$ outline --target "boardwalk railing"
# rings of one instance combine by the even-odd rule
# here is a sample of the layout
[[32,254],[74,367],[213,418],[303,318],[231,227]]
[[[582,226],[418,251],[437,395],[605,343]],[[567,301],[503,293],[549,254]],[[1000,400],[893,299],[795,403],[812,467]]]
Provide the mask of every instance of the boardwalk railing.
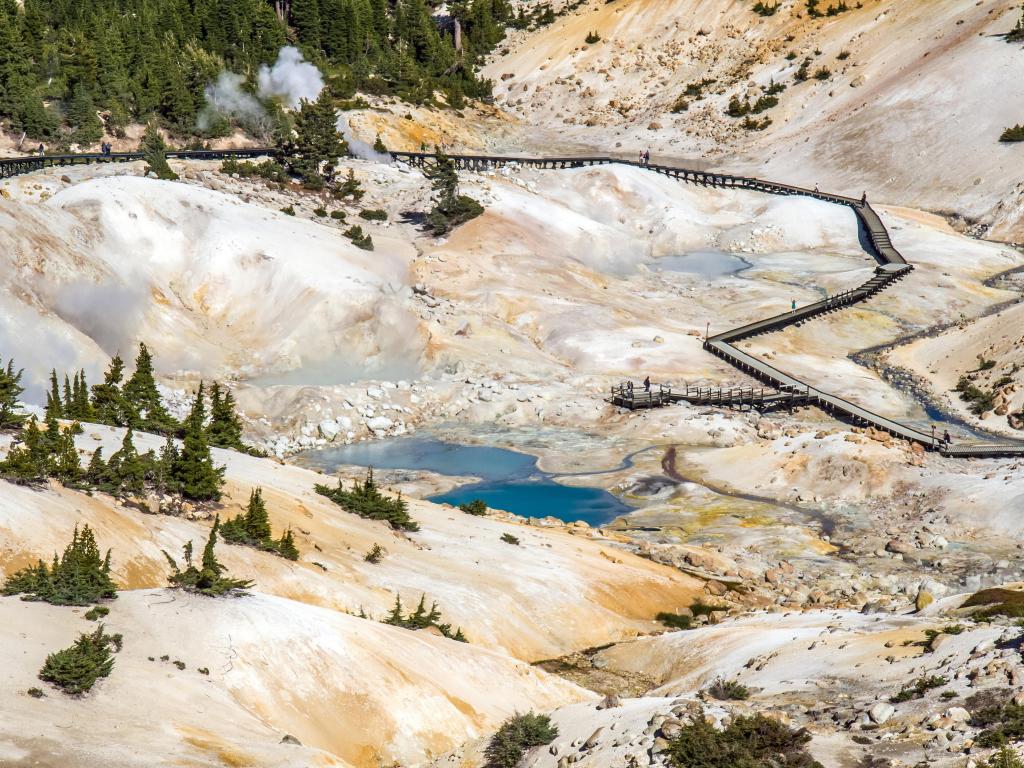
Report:
[[[685,182],[714,187],[735,188],[773,194],[804,196],[852,208],[870,245],[869,252],[878,263],[873,277],[860,286],[794,310],[715,335],[704,341],[704,348],[777,391],[772,397],[815,404],[838,418],[857,425],[870,426],[948,456],[965,457],[1024,456],[1023,444],[946,445],[929,434],[871,412],[853,403],[813,387],[734,347],[732,343],[752,336],[773,331],[846,308],[870,298],[907,275],[913,268],[894,246],[882,220],[864,198],[859,199],[748,177],[655,164],[646,164],[605,156],[581,157],[523,157],[459,154],[450,156],[458,169],[479,170],[514,165],[548,169],[576,168],[614,163],[638,167]],[[101,162],[125,162],[143,159],[142,153],[48,155],[0,159],[0,179],[50,167]],[[659,385],[648,392],[623,384],[612,389],[612,402],[635,404],[627,407],[656,407],[681,400],[690,400],[688,386],[684,392],[673,392],[671,387]],[[167,157],[186,160],[208,160],[276,155],[276,151],[265,147],[234,150],[169,151]],[[436,162],[432,152],[390,152],[393,157],[417,168]],[[744,399],[718,390],[718,397],[735,401]]]

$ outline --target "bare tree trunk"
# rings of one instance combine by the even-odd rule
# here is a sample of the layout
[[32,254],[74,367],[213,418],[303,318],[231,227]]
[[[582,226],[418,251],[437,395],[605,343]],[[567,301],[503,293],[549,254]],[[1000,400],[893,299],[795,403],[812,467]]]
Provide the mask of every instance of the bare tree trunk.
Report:
[[460,21],[456,18],[454,21],[454,46],[456,51],[461,53],[462,49],[462,33]]

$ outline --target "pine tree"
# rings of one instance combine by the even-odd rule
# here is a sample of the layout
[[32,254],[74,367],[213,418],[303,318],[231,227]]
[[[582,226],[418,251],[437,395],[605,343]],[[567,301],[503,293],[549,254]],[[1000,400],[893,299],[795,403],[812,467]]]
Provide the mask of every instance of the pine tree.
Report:
[[133,374],[124,385],[123,394],[137,418],[134,427],[161,434],[167,434],[176,430],[179,426],[164,406],[155,382],[152,358],[145,344],[140,343]]
[[20,427],[24,422],[26,417],[18,411],[19,398],[24,390],[20,384],[23,372],[22,370],[14,371],[13,360],[9,360],[5,369],[0,362],[0,430],[8,430]]
[[84,477],[85,481],[90,485],[96,487],[104,485],[107,480],[107,466],[103,458],[102,452],[103,452],[102,446],[98,446],[94,451],[92,455]]
[[85,421],[92,421],[94,416],[89,396],[89,388],[86,379],[85,370],[80,370],[76,377],[72,397],[72,408],[71,412],[67,417]]
[[424,174],[428,178],[435,193],[434,206],[427,216],[427,224],[434,234],[443,235],[458,225],[483,213],[483,208],[473,199],[459,194],[458,177],[454,161],[439,148],[435,148],[434,165],[424,169]]
[[334,169],[340,157],[347,152],[347,145],[338,133],[336,112],[328,89],[324,88],[315,102],[304,101],[295,117],[296,139],[285,149],[290,170],[302,178],[305,184],[311,188],[318,189],[333,179]]
[[65,484],[73,483],[79,479],[82,473],[80,458],[74,442],[75,430],[73,426],[61,431],[53,450],[54,454],[51,471],[53,476]]
[[207,437],[210,445],[244,451],[245,447],[241,439],[243,426],[240,419],[235,411],[235,400],[230,390],[226,388],[222,392],[219,383],[215,381],[211,388],[211,416],[210,423],[207,429]]
[[94,632],[87,634],[81,634],[73,646],[48,655],[43,666],[38,675],[41,680],[52,683],[71,696],[88,692],[99,678],[109,676],[114,663],[110,649],[111,645],[120,650],[121,639],[120,635],[109,636],[105,634],[104,626],[100,624]]
[[112,455],[108,463],[107,480],[114,490],[112,492],[117,495],[124,494],[139,494],[144,490],[146,477],[146,465],[134,445],[132,429],[128,428],[125,433],[120,450]]
[[403,609],[401,601],[400,594],[396,593],[395,603],[388,615],[383,621],[383,623],[396,626],[402,626],[405,620],[403,616]]
[[47,395],[47,400],[45,414],[48,421],[51,418],[63,418],[64,410],[55,369],[51,369],[50,390]]
[[79,83],[74,89],[72,97],[67,107],[66,120],[74,130],[74,137],[76,141],[86,144],[91,144],[99,140],[103,135],[103,126],[97,114],[96,107],[91,94],[84,84]]
[[94,533],[87,524],[80,532],[76,525],[72,539],[59,559],[54,555],[53,565],[49,568],[40,560],[37,566],[27,568],[17,572],[3,586],[3,595],[22,595],[22,600],[47,602],[57,605],[87,605],[103,599],[112,599],[116,597],[116,588],[110,577],[110,551],[101,559]]
[[179,177],[171,170],[166,157],[167,146],[160,132],[159,127],[155,119],[151,119],[147,125],[140,149],[148,166],[148,171],[154,173],[159,179],[168,180],[175,180]]
[[39,429],[36,419],[32,416],[22,430],[21,437],[22,445],[16,445],[9,449],[6,457],[0,464],[0,477],[14,483],[24,485],[32,485],[44,482],[49,473],[49,455],[44,434]]
[[220,522],[217,516],[204,549],[200,568],[196,568],[192,561],[192,544],[190,540],[184,547],[185,570],[181,570],[176,562],[165,552],[165,556],[172,568],[172,573],[169,579],[170,586],[214,597],[238,594],[252,586],[252,581],[233,578],[226,574],[226,568],[216,559],[215,548]]
[[365,195],[365,191],[361,187],[361,183],[355,178],[354,170],[350,168],[346,176],[338,188],[338,198],[351,198],[353,202],[358,202]]
[[124,363],[118,354],[112,358],[103,383],[92,387],[92,401],[91,406],[94,418],[99,423],[114,426],[127,426],[131,423],[137,423],[138,416],[134,413],[130,404],[124,396],[121,389],[121,384],[123,377]]
[[182,494],[189,499],[203,501],[220,499],[224,468],[218,468],[214,466],[209,447],[206,440],[205,421],[205,400],[203,383],[200,383],[191,411],[184,424],[185,431],[182,448],[173,469],[172,475]]
[[280,555],[285,558],[294,561],[298,560],[300,553],[294,541],[294,538],[290,527],[285,532],[280,540],[277,544],[277,549]]

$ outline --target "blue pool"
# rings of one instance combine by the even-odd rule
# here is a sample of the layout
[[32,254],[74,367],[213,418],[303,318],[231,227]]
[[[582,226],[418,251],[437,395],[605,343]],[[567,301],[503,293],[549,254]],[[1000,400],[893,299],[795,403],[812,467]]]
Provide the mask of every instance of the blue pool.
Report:
[[536,457],[501,448],[455,444],[428,437],[411,437],[370,442],[317,450],[303,454],[303,462],[330,472],[343,465],[369,466],[391,469],[425,470],[451,476],[473,476],[481,479],[427,499],[431,501],[455,505],[480,498],[491,507],[530,517],[553,516],[568,522],[582,520],[592,525],[604,524],[633,509],[603,489],[563,485],[555,481],[556,476],[539,471]]
[[650,268],[655,271],[681,272],[709,277],[716,277],[734,274],[750,267],[751,263],[736,255],[725,251],[703,250],[680,255],[662,257],[651,261]]

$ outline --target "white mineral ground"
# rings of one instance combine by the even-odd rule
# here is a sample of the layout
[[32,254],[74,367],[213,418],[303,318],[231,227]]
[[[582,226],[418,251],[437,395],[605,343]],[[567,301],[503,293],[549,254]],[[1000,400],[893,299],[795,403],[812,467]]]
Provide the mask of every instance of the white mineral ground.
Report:
[[[0,763],[15,765],[416,765],[475,766],[486,737],[514,710],[554,711],[560,739],[528,757],[529,766],[608,766],[646,755],[700,701],[711,714],[765,709],[812,732],[812,753],[826,765],[854,765],[866,755],[960,767],[971,735],[957,707],[978,690],[1024,687],[1019,653],[992,645],[1009,631],[957,615],[960,596],[985,585],[1019,581],[1024,479],[1021,460],[952,461],[837,422],[810,408],[765,416],[685,406],[624,415],[602,401],[609,386],[625,377],[731,386],[752,383],[700,347],[706,324],[721,330],[860,284],[871,271],[849,210],[810,200],[699,188],[626,167],[463,173],[463,188],[488,210],[443,241],[426,237],[401,215],[425,208],[430,186],[416,170],[349,161],[368,193],[343,223],[314,214],[321,199],[219,174],[216,164],[177,164],[179,184],[143,179],[141,164],[55,169],[0,182],[0,354],[26,368],[27,401],[40,403],[49,371],[83,367],[94,383],[115,351],[130,359],[138,339],[153,348],[171,407],[180,414],[201,377],[231,382],[245,416],[247,436],[281,458],[303,449],[423,431],[528,449],[548,472],[614,471],[564,480],[612,489],[639,509],[598,529],[496,514],[481,519],[412,498],[421,532],[404,535],[345,513],[311,490],[324,477],[295,465],[216,451],[229,479],[222,516],[236,514],[254,486],[263,486],[275,532],[291,526],[303,555],[296,564],[242,547],[220,547],[230,571],[257,581],[251,597],[215,602],[165,591],[165,551],[205,539],[210,520],[203,509],[172,517],[63,489],[4,486],[0,499],[0,568],[5,574],[63,547],[74,524],[88,521],[112,556],[121,594],[106,621],[126,638],[112,675],[81,700],[27,697],[44,658],[93,626],[70,610],[0,598]],[[995,142],[999,130],[1015,123],[1024,84],[1009,64],[1021,52],[994,35],[1011,28],[1017,3],[874,1],[820,23],[785,12],[765,20],[736,3],[622,1],[588,4],[532,35],[515,33],[487,71],[496,80],[497,106],[464,115],[379,104],[352,123],[396,148],[431,143],[547,152],[594,147],[709,159],[720,166],[856,194],[866,187],[915,272],[866,304],[749,342],[749,350],[816,385],[895,418],[925,423],[921,403],[848,355],[944,326],[882,355],[970,424],[1016,436],[1009,419],[1024,406],[1020,305],[982,315],[1020,295],[1012,284],[985,281],[1024,264],[1021,251],[957,232],[1022,240],[1018,150]],[[766,132],[746,133],[720,114],[731,96],[789,74],[805,54],[833,70],[833,80],[789,86]],[[355,617],[384,615],[398,591],[407,606],[423,594],[471,639],[468,645]],[[1000,387],[1000,404],[979,420],[949,390],[980,358],[996,361],[978,383]],[[660,268],[668,257],[707,251],[735,253],[751,266],[733,275],[700,275]],[[698,631],[661,634],[655,613],[683,609],[698,598],[726,609]],[[888,697],[923,674],[945,675],[957,699],[930,696],[887,707]],[[739,680],[753,691],[749,702],[712,702],[702,691],[717,677]],[[420,496],[452,482],[426,473],[392,473],[385,482]],[[121,431],[88,425],[77,441],[83,455],[116,449]],[[688,82],[718,79],[687,112],[668,112]],[[355,249],[340,232],[355,221],[374,237],[374,252]],[[924,632],[956,622],[967,628],[926,648]],[[623,706],[598,709],[598,691],[620,690]],[[387,209],[387,223],[360,220],[359,207]],[[567,656],[563,676],[529,662]],[[376,542],[388,551],[378,566],[362,558]],[[499,541],[506,531],[523,540],[518,548]],[[654,446],[618,470],[623,456]],[[162,441],[138,434],[142,450]],[[604,42],[582,45],[592,29]]]

